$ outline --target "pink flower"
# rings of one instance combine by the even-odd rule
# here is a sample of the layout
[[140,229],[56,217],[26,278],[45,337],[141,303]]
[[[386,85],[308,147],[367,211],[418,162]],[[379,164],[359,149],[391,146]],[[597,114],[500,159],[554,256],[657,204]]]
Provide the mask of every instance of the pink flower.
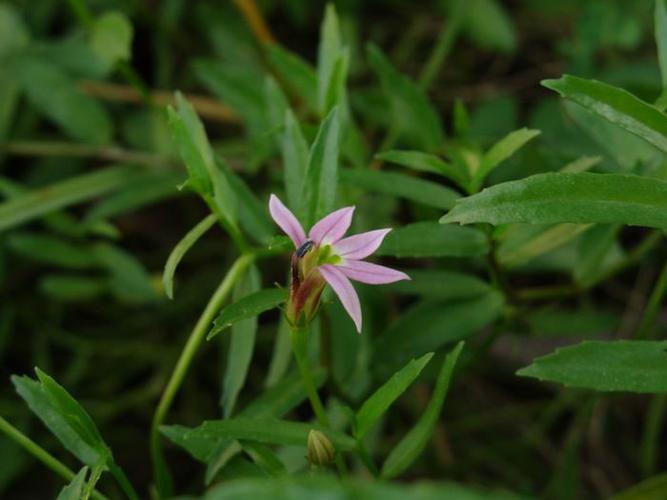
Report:
[[366,262],[362,260],[377,250],[385,237],[391,230],[390,228],[371,231],[343,238],[351,224],[354,207],[347,207],[336,210],[319,221],[311,228],[307,237],[301,225],[294,215],[273,193],[268,204],[272,218],[294,243],[296,250],[292,258],[292,284],[288,309],[288,316],[295,323],[303,311],[310,320],[317,307],[325,282],[331,286],[360,333],[362,325],[362,317],[359,298],[349,279],[369,284],[384,284],[411,279],[405,273],[383,266]]

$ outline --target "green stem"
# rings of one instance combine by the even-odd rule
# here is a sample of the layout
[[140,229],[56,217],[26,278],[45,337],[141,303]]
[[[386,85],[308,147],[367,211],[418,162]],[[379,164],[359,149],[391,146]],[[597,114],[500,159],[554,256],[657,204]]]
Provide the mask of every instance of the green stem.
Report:
[[642,437],[640,451],[640,469],[643,477],[649,477],[655,474],[658,456],[659,437],[667,408],[667,398],[664,394],[654,395],[650,403],[646,414],[644,430]]
[[452,10],[451,17],[445,27],[441,31],[437,41],[430,55],[419,76],[419,85],[425,92],[430,87],[433,81],[442,67],[454,44],[459,33],[463,17],[463,0],[455,0]]
[[[73,471],[12,425],[2,417],[0,417],[0,431],[19,445],[41,462],[47,467],[67,481],[71,481],[75,475]],[[94,490],[92,497],[98,500],[108,500],[107,497]]]
[[667,261],[666,261],[649,298],[641,323],[635,334],[635,338],[642,339],[650,338],[650,329],[653,324],[658,313],[662,302],[667,291]]
[[358,454],[364,464],[374,477],[378,477],[380,473],[368,452],[363,444],[362,440],[357,440],[357,448]]
[[325,428],[329,428],[330,424],[323,405],[319,397],[316,386],[313,379],[312,372],[308,359],[307,354],[308,328],[304,327],[290,327],[290,334],[293,350],[304,386],[307,395],[311,404],[311,406],[320,425]]
[[110,472],[127,497],[131,500],[139,500],[140,497],[127,477],[122,469],[116,464],[112,462],[112,463],[108,465]]
[[216,314],[232,290],[235,284],[255,258],[255,254],[244,254],[235,261],[214,293],[192,331],[183,349],[160,400],[152,421],[150,436],[150,449],[159,499],[170,495],[171,490],[171,479],[166,464],[162,455],[159,427],[163,422],[183,381],[197,351],[204,339]]

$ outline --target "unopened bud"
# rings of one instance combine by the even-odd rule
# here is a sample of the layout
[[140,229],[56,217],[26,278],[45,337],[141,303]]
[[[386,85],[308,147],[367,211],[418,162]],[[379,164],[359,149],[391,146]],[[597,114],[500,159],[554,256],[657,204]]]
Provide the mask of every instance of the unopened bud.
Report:
[[335,450],[332,444],[325,434],[316,430],[310,430],[307,442],[307,451],[308,461],[311,466],[325,466],[333,462],[335,454]]

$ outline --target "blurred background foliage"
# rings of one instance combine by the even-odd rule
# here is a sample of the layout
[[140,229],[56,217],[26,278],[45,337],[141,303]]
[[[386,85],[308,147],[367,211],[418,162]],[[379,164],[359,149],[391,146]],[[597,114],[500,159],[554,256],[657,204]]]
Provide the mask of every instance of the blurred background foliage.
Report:
[[[178,88],[197,109],[214,147],[262,203],[284,184],[280,147],[284,110],[290,104],[309,143],[329,105],[313,83],[325,2],[304,0],[258,1],[265,30],[244,9],[250,2],[186,1],[14,1],[0,4],[0,413],[68,464],[73,462],[15,395],[8,376],[38,367],[55,377],[89,410],[130,477],[144,492],[151,479],[146,436],[153,409],[189,331],[235,253],[228,237],[215,227],[192,248],[178,269],[175,300],[167,300],[160,277],[168,254],[183,235],[207,215],[207,208],[191,191],[175,189],[187,178],[170,135],[164,108]],[[340,200],[358,204],[356,228],[435,221],[456,197],[455,184],[430,171],[419,176],[447,187],[425,202],[417,192],[396,193],[396,183],[357,173],[382,162],[374,154],[389,149],[414,149],[443,155],[443,145],[466,158],[478,158],[504,135],[525,125],[543,133],[491,174],[491,183],[557,170],[578,159],[603,172],[637,172],[667,178],[662,152],[575,106],[565,105],[538,82],[568,73],[612,83],[652,102],[662,93],[653,32],[652,0],[518,0],[336,1],[349,78],[343,84],[350,126],[344,140]],[[359,338],[334,299],[326,308],[333,333],[332,388],[342,400],[356,401],[412,357],[470,336],[472,345],[429,447],[406,478],[446,479],[552,498],[605,498],[664,468],[667,460],[658,441],[665,403],[640,396],[593,397],[589,393],[534,384],[513,374],[536,356],[582,338],[624,337],[635,326],[659,267],[657,255],[646,253],[599,286],[577,295],[527,296],[520,315],[486,279],[484,245],[475,235],[446,233],[461,246],[444,250],[413,226],[407,250],[397,240],[381,250],[389,264],[410,270],[414,281],[375,289],[360,286],[368,327]],[[643,236],[643,230],[604,226],[525,247],[543,229],[514,226],[506,229],[497,254],[514,288],[536,291],[543,285],[598,284]],[[218,415],[229,340],[223,335],[201,352],[169,420],[193,425]],[[0,438],[0,495],[4,498],[48,498],[62,483],[7,439]],[[244,404],[286,372],[274,352],[286,348],[276,341],[277,311],[260,318],[253,361],[240,401]],[[385,423],[389,438],[372,446],[385,454],[428,401],[436,364]],[[180,491],[200,492],[204,472],[181,450],[167,449]],[[277,258],[260,264],[265,286],[284,281],[288,262]],[[260,243],[267,243],[276,230],[266,223],[253,234]],[[382,164],[382,172],[408,174],[390,161]],[[415,96],[420,87],[432,105]]]

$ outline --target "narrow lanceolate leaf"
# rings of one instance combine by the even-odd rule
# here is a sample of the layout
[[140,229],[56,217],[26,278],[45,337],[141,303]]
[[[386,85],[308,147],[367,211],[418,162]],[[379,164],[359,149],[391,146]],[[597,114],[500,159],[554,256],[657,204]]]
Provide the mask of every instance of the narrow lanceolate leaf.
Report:
[[422,90],[411,80],[400,73],[396,69],[378,47],[369,45],[367,50],[370,64],[378,77],[386,97],[391,104],[394,123],[400,133],[410,138],[413,143],[429,151],[435,151],[442,146],[444,139],[444,134],[439,116]]
[[419,375],[423,369],[433,356],[433,353],[428,353],[418,359],[411,360],[407,365],[397,372],[382,386],[366,400],[356,415],[355,438],[362,439],[389,407],[409,386]]
[[271,66],[277,73],[293,95],[297,95],[304,100],[309,110],[315,114],[318,110],[318,77],[315,69],[306,61],[299,56],[286,50],[276,43],[265,47],[265,51],[268,60]]
[[294,207],[299,207],[301,203],[301,198],[303,194],[303,185],[308,163],[308,146],[300,127],[298,121],[290,109],[285,116],[285,125],[281,143],[281,147],[283,166],[283,178],[289,206]]
[[521,222],[534,224],[567,222],[574,223],[613,223],[654,227],[667,227],[667,182],[658,179],[620,174],[581,173],[551,173],[535,175],[521,180],[502,183],[459,201],[451,211],[440,219],[441,223],[458,222],[464,224],[486,222],[494,225]]
[[[234,323],[231,327],[231,336],[227,359],[226,369],[223,381],[223,392],[220,400],[225,419],[232,414],[236,404],[237,397],[244,385],[254,350],[257,327],[257,315]],[[258,269],[253,265],[249,269],[245,276],[238,282],[234,290],[233,299],[236,301],[260,290],[261,280]]]
[[318,102],[319,108],[322,113],[326,113],[327,98],[327,94],[334,78],[335,68],[343,47],[342,46],[339,22],[334,5],[328,4],[325,11],[325,14],[320,31],[320,42],[318,50],[318,63],[317,68],[318,90]]
[[468,172],[462,168],[459,163],[453,163],[447,162],[435,155],[430,154],[417,151],[390,150],[376,155],[377,159],[394,163],[419,171],[438,174],[448,178],[464,189],[467,189],[470,180]]
[[461,257],[481,255],[488,253],[489,248],[487,239],[483,232],[476,229],[453,226],[443,226],[435,222],[419,222],[395,229],[388,234],[377,253],[381,255],[400,257]]
[[183,257],[202,235],[208,231],[216,223],[216,215],[210,214],[196,225],[179,241],[170,254],[166,263],[162,279],[164,288],[167,295],[170,299],[173,299],[173,285],[174,275],[177,267]]
[[541,83],[548,88],[556,91],[564,97],[582,106],[590,111],[627,130],[652,144],[664,152],[667,152],[667,116],[655,107],[624,90],[595,80],[589,80],[568,75],[564,75],[560,80],[546,80]]
[[97,264],[95,258],[89,248],[69,241],[65,239],[46,234],[23,232],[15,232],[10,234],[7,240],[8,247],[14,252],[22,256],[35,261],[72,269],[84,269],[93,267]]
[[31,409],[60,441],[64,447],[79,459],[83,463],[92,467],[100,463],[106,463],[111,457],[110,450],[104,442],[91,418],[87,413],[65,390],[46,374],[37,369],[38,382],[26,376],[13,376],[12,381],[17,391]]
[[210,339],[225,329],[237,322],[255,316],[278,306],[286,300],[286,291],[278,288],[261,290],[246,296],[224,308],[215,320],[214,325],[207,338]]
[[512,132],[493,145],[484,155],[478,168],[474,174],[471,184],[471,190],[476,192],[480,188],[486,176],[505,160],[511,156],[524,145],[533,138],[540,134],[540,130],[534,130],[523,128]]
[[533,377],[543,381],[555,382],[571,387],[585,388],[600,391],[625,391],[643,393],[667,393],[667,341],[637,341],[619,340],[617,341],[585,341],[579,344],[559,349],[548,355],[535,359],[532,364],[518,371],[517,375]]
[[358,187],[370,192],[376,192],[391,195],[433,207],[447,210],[453,207],[456,201],[460,196],[456,191],[436,183],[408,175],[392,172],[367,169],[341,169],[340,174],[340,182],[349,187]]
[[329,114],[322,123],[309,154],[306,175],[303,190],[302,201],[307,222],[306,226],[311,226],[334,208],[337,191],[339,147],[340,125],[337,108],[333,108]]
[[195,428],[189,428],[177,425],[161,427],[162,432],[174,442],[187,448],[189,442],[197,442],[201,443],[199,454],[206,455],[206,447],[213,447],[216,441],[237,439],[254,441],[267,444],[284,445],[306,446],[308,433],[312,429],[320,430],[326,434],[336,449],[342,451],[352,449],[355,444],[354,440],[342,432],[331,430],[324,430],[314,424],[275,419],[261,418],[240,418],[208,421]]
[[386,286],[387,289],[394,293],[404,294],[419,295],[426,298],[444,300],[465,299],[479,296],[491,291],[491,285],[476,276],[453,271],[430,269],[402,269],[412,280],[403,280]]
[[18,195],[10,200],[0,204],[0,231],[5,230],[68,206],[86,201],[124,186],[130,185],[141,174],[134,167],[124,166],[115,166],[98,171],[81,175],[41,188]]
[[387,479],[395,477],[404,471],[416,460],[430,440],[436,422],[442,410],[457,360],[463,348],[464,342],[460,341],[456,346],[447,356],[440,371],[432,397],[426,409],[417,423],[391,452],[383,465],[381,473],[382,477]]
[[88,470],[87,466],[81,469],[71,481],[71,482],[62,489],[56,500],[81,500]]
[[663,88],[667,87],[667,5],[664,0],[655,0],[655,37],[658,55],[658,59],[660,70]]

